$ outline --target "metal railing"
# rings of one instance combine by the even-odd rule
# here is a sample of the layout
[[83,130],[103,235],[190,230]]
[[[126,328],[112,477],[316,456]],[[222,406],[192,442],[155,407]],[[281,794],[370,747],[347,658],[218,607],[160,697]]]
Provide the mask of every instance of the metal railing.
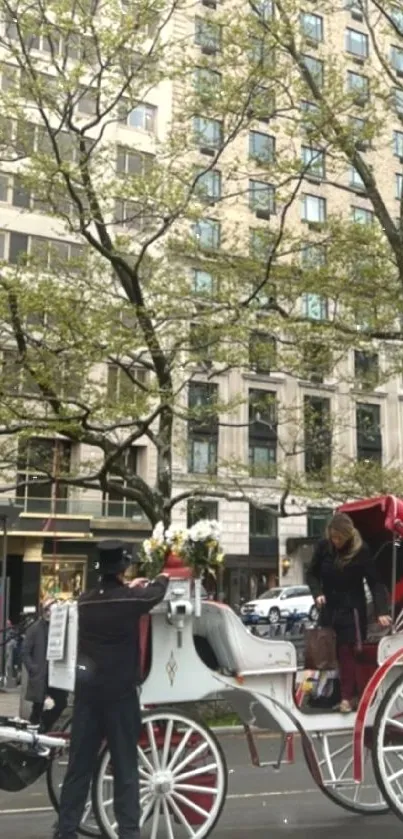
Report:
[[107,518],[124,519],[147,525],[148,521],[145,515],[137,504],[129,500],[123,499],[113,501],[100,497],[69,497],[65,498],[37,497],[29,497],[18,497],[16,501],[24,514],[28,514],[53,517],[62,516],[79,516],[97,519]]

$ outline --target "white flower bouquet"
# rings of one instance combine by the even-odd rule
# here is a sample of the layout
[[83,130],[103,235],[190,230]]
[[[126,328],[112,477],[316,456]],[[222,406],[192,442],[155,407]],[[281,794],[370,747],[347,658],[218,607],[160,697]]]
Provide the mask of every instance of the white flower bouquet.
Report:
[[187,536],[183,546],[183,558],[186,564],[190,566],[196,571],[198,576],[203,571],[207,570],[211,573],[215,574],[217,570],[222,564],[224,560],[224,555],[220,546],[221,530],[219,523],[214,520],[200,520],[187,531]]
[[140,553],[140,561],[142,568],[142,573],[149,578],[153,578],[161,572],[169,553],[173,553],[182,560],[185,565],[192,567],[199,577],[202,572],[207,570],[214,574],[224,561],[224,555],[220,546],[221,529],[218,521],[201,520],[188,529],[179,529],[172,527],[164,531],[163,523],[159,522],[154,528],[151,538],[144,541]]

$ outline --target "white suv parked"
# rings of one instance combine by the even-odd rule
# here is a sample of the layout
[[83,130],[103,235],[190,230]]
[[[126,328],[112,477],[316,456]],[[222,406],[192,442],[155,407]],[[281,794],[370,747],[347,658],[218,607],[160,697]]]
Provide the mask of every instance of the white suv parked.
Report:
[[277,623],[295,613],[306,616],[313,620],[317,619],[317,608],[308,586],[287,586],[289,587],[277,588],[265,591],[258,599],[245,603],[241,608],[241,615],[242,619],[245,624],[267,623],[273,624]]

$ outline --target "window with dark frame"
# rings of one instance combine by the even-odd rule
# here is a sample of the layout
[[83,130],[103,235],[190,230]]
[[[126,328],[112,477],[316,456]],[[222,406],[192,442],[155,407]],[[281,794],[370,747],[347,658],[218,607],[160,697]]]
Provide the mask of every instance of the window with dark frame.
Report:
[[379,384],[380,371],[379,366],[379,354],[371,352],[354,350],[354,372],[356,384],[366,389],[375,389]]
[[[270,509],[257,507],[250,503],[249,508],[249,537],[256,539],[263,538],[278,539],[278,517],[269,511]],[[278,508],[274,505],[270,505],[271,509],[276,512]]]
[[331,444],[330,401],[328,398],[314,395],[305,395],[304,400],[304,448],[305,470],[306,474],[313,477],[326,473],[330,470],[331,462]]
[[275,392],[267,391],[260,389],[249,389],[249,468],[251,476],[261,478],[275,478],[277,471],[277,397]]
[[191,499],[187,502],[187,527],[189,528],[196,524],[201,520],[218,521],[219,516],[218,513],[219,506],[218,505],[218,501],[202,498],[197,498]]
[[72,447],[70,442],[60,439],[33,437],[27,440],[18,440],[16,501],[23,507],[24,512],[31,513],[49,513],[66,514],[68,510],[68,486],[58,483],[57,478],[69,473]]
[[379,404],[363,403],[357,403],[356,410],[356,432],[357,460],[361,462],[375,463],[382,464],[382,442],[381,419],[381,410]]
[[107,477],[111,485],[103,494],[102,501],[102,515],[106,517],[132,519],[141,517],[142,515],[139,505],[130,497],[130,492],[131,476],[137,475],[137,466],[138,452],[136,447],[132,446],[124,451],[111,465]]
[[190,382],[188,389],[188,409],[189,413],[188,424],[188,472],[195,474],[216,474],[217,468],[219,421],[217,410],[218,387],[215,383],[195,382]]

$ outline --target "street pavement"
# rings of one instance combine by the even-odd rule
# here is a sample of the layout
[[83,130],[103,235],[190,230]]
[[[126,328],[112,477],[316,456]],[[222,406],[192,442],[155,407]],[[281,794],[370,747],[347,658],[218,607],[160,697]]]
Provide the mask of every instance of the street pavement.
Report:
[[[332,803],[316,789],[299,754],[295,765],[282,767],[281,771],[277,772],[270,768],[262,769],[251,767],[245,742],[241,735],[228,735],[221,738],[227,758],[229,770],[229,792],[227,802],[219,822],[212,835],[216,839],[247,839],[252,830],[254,839],[286,839],[288,835],[301,839],[319,839],[324,836],[328,839],[378,839],[383,832],[390,839],[402,839],[403,824],[393,815],[365,817],[351,815]],[[22,793],[8,794],[0,792],[0,838],[11,839],[50,839],[54,815],[50,808],[43,780]],[[276,746],[275,738],[262,737],[259,744],[263,760],[274,759]],[[161,832],[160,839],[166,839]]]

